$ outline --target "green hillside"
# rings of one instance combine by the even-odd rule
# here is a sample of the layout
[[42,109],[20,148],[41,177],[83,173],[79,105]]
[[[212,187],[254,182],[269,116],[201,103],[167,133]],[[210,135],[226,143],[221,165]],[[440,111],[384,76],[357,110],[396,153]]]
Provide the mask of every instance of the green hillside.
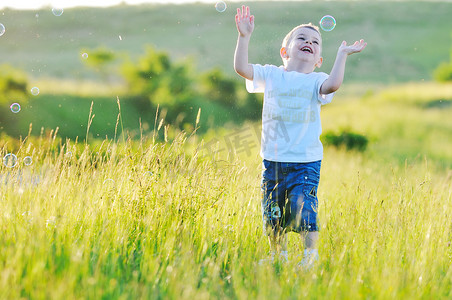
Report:
[[[96,78],[96,74],[85,66],[81,58],[82,51],[104,46],[112,50],[117,57],[116,65],[128,57],[133,60],[143,53],[145,44],[152,44],[158,49],[168,51],[176,60],[193,59],[200,71],[219,66],[229,74],[233,74],[232,61],[237,34],[234,22],[235,9],[240,3],[228,3],[228,9],[222,13],[217,12],[212,4],[118,6],[110,8],[77,8],[65,10],[62,16],[55,18],[50,9],[31,11],[2,10],[0,17],[0,22],[6,26],[6,32],[0,39],[0,63],[8,63],[23,69],[33,77],[54,77],[81,80]],[[361,1],[293,2],[247,2],[256,18],[256,27],[250,47],[250,61],[258,63],[280,63],[279,49],[282,38],[293,26],[306,22],[317,23],[323,15],[330,14],[336,18],[337,26],[332,32],[323,32],[324,46],[324,64],[321,71],[330,72],[337,48],[342,40],[352,41],[362,38],[369,42],[366,51],[359,56],[350,59],[347,68],[347,81],[358,81],[370,84],[376,82],[390,83],[408,81],[429,80],[433,69],[441,62],[448,59],[451,41],[450,16],[452,12],[452,2],[394,2],[390,1],[366,2]]]

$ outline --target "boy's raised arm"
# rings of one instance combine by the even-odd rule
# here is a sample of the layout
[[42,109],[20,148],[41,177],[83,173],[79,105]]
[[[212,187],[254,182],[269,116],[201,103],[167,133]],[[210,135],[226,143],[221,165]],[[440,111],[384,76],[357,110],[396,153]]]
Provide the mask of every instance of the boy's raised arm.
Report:
[[328,78],[322,85],[320,89],[320,94],[329,94],[338,90],[341,85],[343,81],[345,69],[346,60],[349,55],[355,53],[361,52],[365,48],[367,44],[362,39],[358,42],[357,40],[353,45],[347,46],[345,41],[342,42],[338,50],[337,56],[335,62]]
[[239,33],[234,58],[234,70],[241,76],[249,80],[253,80],[253,69],[252,65],[248,61],[248,48],[251,35],[254,29],[254,16],[250,15],[250,11],[249,7],[245,7],[243,4],[241,12],[238,7],[235,20],[238,32]]

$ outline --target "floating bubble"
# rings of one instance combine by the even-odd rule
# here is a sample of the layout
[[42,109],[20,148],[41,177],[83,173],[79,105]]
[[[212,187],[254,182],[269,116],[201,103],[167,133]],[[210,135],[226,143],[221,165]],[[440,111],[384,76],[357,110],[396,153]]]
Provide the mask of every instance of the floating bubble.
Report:
[[5,32],[6,31],[5,27],[1,22],[0,25],[0,36],[2,36]]
[[147,171],[143,173],[143,180],[151,180],[149,179],[153,178],[153,173],[149,171]]
[[227,6],[225,2],[223,1],[218,1],[215,5],[216,10],[219,12],[224,12],[226,10]]
[[112,191],[116,189],[116,184],[114,180],[109,178],[108,178],[103,181],[104,188],[110,191]]
[[46,220],[46,228],[51,229],[57,228],[56,227],[56,217],[52,216],[50,218]]
[[110,185],[114,185],[115,183],[116,182],[112,179],[108,179],[104,180],[103,184]]
[[37,96],[39,93],[40,92],[38,87],[35,87],[31,88],[31,94],[35,96]]
[[27,166],[31,165],[33,162],[32,157],[30,156],[26,156],[23,160],[24,164]]
[[336,21],[334,17],[330,15],[326,15],[322,17],[319,23],[322,30],[327,31],[331,31],[335,28],[336,24]]
[[234,232],[234,226],[230,224],[229,224],[225,226],[224,225],[224,229],[230,232]]
[[20,104],[18,103],[14,103],[10,105],[10,108],[13,113],[17,113],[20,112],[21,108]]
[[29,223],[33,221],[33,219],[32,212],[30,211],[24,211],[26,212],[22,213],[23,218],[28,222],[29,222]]
[[60,16],[62,15],[64,10],[62,9],[64,8],[52,8],[52,12],[54,16]]
[[3,164],[7,167],[12,168],[16,166],[18,161],[16,155],[12,153],[8,153],[10,154],[6,154],[3,159]]
[[87,59],[88,58],[88,54],[87,53],[83,53],[82,56],[83,59]]

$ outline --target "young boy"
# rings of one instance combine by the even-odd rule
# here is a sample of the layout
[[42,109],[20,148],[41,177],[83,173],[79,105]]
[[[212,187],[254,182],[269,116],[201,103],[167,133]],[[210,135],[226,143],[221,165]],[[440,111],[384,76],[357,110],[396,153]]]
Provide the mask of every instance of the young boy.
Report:
[[263,194],[262,207],[264,228],[269,238],[273,260],[275,253],[279,253],[281,259],[287,261],[286,232],[293,231],[300,233],[304,243],[304,255],[299,264],[309,268],[318,258],[317,243],[320,227],[317,221],[317,210],[318,206],[317,191],[319,182],[321,161],[323,157],[323,147],[320,141],[321,128],[320,115],[320,106],[332,101],[334,93],[342,84],[347,56],[353,53],[361,52],[367,44],[361,39],[348,47],[344,40],[338,50],[336,59],[330,74],[313,71],[321,66],[323,59],[321,55],[322,41],[318,27],[311,24],[302,24],[291,30],[284,39],[280,50],[283,66],[251,64],[248,61],[248,47],[251,35],[254,29],[254,16],[250,14],[249,7],[242,6],[241,11],[238,7],[235,19],[239,34],[234,59],[234,70],[245,79],[248,92],[264,92],[264,99],[262,117],[262,130],[261,153],[263,160],[262,190]]

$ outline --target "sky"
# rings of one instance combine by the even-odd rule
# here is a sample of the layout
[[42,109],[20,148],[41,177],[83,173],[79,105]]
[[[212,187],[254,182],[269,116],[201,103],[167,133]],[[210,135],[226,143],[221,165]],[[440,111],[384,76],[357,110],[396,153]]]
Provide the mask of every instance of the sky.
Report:
[[[7,7],[17,9],[36,9],[45,7],[66,8],[80,6],[108,6],[117,5],[123,3],[131,4],[154,3],[174,3],[178,4],[199,2],[206,3],[215,3],[219,1],[213,0],[0,0],[0,9]],[[232,1],[225,1],[226,3]]]

